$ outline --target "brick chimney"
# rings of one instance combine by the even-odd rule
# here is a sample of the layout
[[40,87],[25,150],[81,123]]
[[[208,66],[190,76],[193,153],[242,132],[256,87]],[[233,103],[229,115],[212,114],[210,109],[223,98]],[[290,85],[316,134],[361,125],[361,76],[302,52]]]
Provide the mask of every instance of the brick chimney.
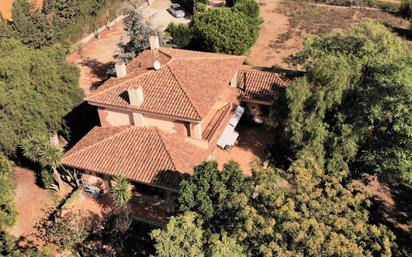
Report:
[[137,88],[129,88],[128,91],[129,101],[130,105],[136,106],[140,106],[143,102],[144,100],[144,96],[142,87],[141,86]]

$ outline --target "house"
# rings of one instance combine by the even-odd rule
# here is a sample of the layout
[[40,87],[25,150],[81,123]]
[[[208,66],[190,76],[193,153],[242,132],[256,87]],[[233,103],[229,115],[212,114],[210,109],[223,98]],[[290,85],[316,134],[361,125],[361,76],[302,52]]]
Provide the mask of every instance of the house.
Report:
[[[12,14],[11,12],[14,0],[1,0],[0,3],[0,15],[6,20],[11,21],[12,19]],[[43,0],[33,0],[33,3],[36,5],[34,6],[41,7],[43,4]]]
[[151,49],[142,52],[126,66],[123,62],[116,64],[117,77],[111,78],[85,99],[90,104],[96,106],[100,121],[100,127],[95,127],[65,154],[63,160],[64,165],[85,171],[84,184],[92,186],[97,186],[107,189],[113,176],[123,176],[135,183],[148,185],[170,191],[176,191],[182,178],[191,174],[193,167],[208,158],[218,142],[230,141],[237,123],[244,112],[242,105],[268,105],[274,93],[273,87],[286,86],[278,74],[262,71],[256,68],[244,66],[245,57],[159,47],[158,37],[150,37]]

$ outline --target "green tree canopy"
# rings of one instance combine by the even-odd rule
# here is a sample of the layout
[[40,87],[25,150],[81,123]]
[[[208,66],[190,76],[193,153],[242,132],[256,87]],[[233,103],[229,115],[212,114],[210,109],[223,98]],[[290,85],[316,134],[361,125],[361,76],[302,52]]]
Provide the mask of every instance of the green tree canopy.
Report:
[[17,212],[15,208],[14,197],[13,188],[14,190],[13,177],[13,167],[10,161],[5,157],[3,153],[0,152],[0,232],[5,230],[7,228],[13,226],[16,220]]
[[[214,162],[206,162],[196,168],[193,177],[183,182],[178,203],[179,215],[172,219],[165,230],[156,232],[152,235],[157,243],[156,249],[159,256],[168,256],[160,254],[166,250],[158,246],[166,246],[170,249],[180,249],[180,256],[223,256],[226,251],[231,251],[239,256],[276,256],[392,256],[394,236],[385,226],[369,224],[369,213],[367,209],[370,203],[359,182],[347,182],[347,172],[341,171],[332,176],[326,175],[315,159],[306,154],[300,160],[295,161],[287,171],[270,168],[256,167],[251,178],[243,178],[239,184],[238,169],[233,162],[225,167],[231,171],[225,173],[233,176],[222,175]],[[185,237],[195,241],[193,248],[182,247],[181,242]],[[202,249],[200,255],[189,255],[190,251],[198,251]],[[191,196],[197,196],[194,201],[188,200]]]
[[0,94],[0,149],[8,155],[15,155],[18,146],[22,144],[23,139],[35,135],[44,135],[48,137],[50,131],[58,131],[63,128],[62,121],[64,116],[80,103],[83,95],[81,90],[78,86],[79,71],[75,66],[68,64],[65,60],[65,50],[58,46],[42,49],[34,50],[25,46],[16,40],[11,39],[0,41]]
[[258,3],[254,0],[237,0],[234,6],[233,5],[233,10],[238,11],[236,12],[241,12],[254,19],[256,19],[259,17],[259,13],[260,9]]
[[17,0],[13,2],[12,13],[12,19],[13,17],[12,27],[14,31],[14,35],[19,39],[25,44],[35,48],[39,48],[45,46],[51,45],[54,40],[54,28],[50,24],[44,14],[34,6],[32,2],[28,0]]
[[285,99],[274,103],[272,123],[280,135],[284,135],[283,141],[290,145],[293,153],[297,159],[303,151],[312,153],[329,174],[348,169],[354,172],[375,172],[386,182],[412,182],[412,56],[405,42],[380,24],[367,20],[345,32],[328,34],[322,37],[311,37],[305,41],[304,50],[289,59],[290,63],[307,71],[304,76],[295,80],[283,93]]
[[238,12],[228,8],[213,8],[195,16],[193,20],[193,26],[194,38],[201,49],[206,51],[231,54],[240,55],[244,54],[253,46],[257,39],[259,32],[259,24],[258,20],[248,16],[242,12]]

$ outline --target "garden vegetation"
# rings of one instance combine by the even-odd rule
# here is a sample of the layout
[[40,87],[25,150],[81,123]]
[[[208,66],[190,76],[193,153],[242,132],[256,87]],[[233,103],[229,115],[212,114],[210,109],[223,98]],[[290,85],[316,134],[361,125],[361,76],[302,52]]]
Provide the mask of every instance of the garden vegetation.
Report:
[[334,174],[342,170],[350,170],[353,175],[367,172],[376,174],[386,182],[395,184],[405,182],[409,184],[412,180],[412,73],[411,65],[412,55],[405,42],[379,23],[367,20],[348,31],[329,34],[322,37],[312,37],[306,40],[304,50],[290,58],[289,63],[305,71],[305,76],[296,79],[286,90],[280,89],[272,114],[272,122],[277,138],[282,139],[282,149],[290,149],[290,155],[297,159],[304,152],[312,153],[328,174]]

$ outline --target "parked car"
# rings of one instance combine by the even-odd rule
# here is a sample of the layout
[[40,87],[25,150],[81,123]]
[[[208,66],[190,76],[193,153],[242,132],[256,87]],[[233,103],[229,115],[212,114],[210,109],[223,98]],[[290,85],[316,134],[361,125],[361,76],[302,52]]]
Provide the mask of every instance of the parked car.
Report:
[[181,18],[185,17],[185,13],[184,9],[178,4],[174,3],[170,5],[169,11],[173,16],[177,18]]

